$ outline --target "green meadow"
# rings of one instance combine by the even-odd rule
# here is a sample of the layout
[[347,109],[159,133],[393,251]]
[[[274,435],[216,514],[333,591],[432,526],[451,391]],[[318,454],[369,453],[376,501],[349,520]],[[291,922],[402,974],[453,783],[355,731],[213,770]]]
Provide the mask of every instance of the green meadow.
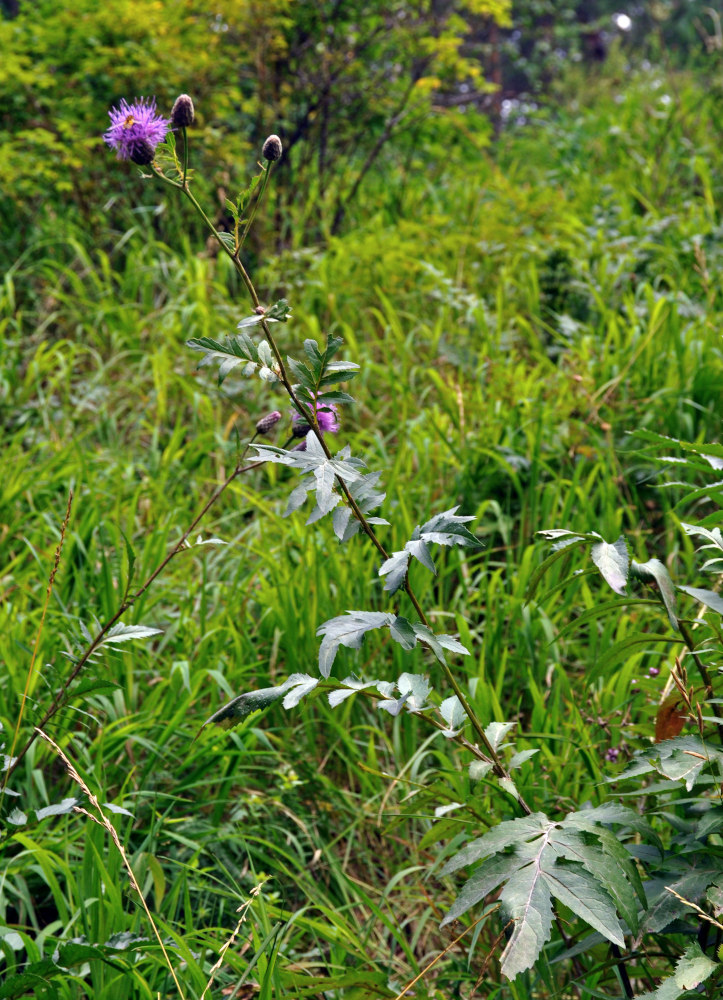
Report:
[[[456,636],[472,654],[447,659],[483,724],[512,722],[516,751],[537,750],[514,774],[519,794],[550,817],[612,801],[678,818],[657,831],[668,848],[690,820],[685,787],[657,802],[655,784],[624,793],[611,781],[652,738],[680,646],[651,585],[615,595],[579,547],[539,570],[552,550],[540,531],[598,532],[610,544],[623,535],[633,560],[660,559],[676,583],[717,590],[682,522],[718,523],[703,461],[678,475],[676,441],[716,445],[723,397],[720,89],[686,74],[620,74],[612,69],[590,82],[578,75],[558,105],[539,108],[495,137],[474,113],[440,119],[420,144],[368,176],[336,236],[312,189],[293,190],[282,207],[272,180],[249,246],[248,268],[264,304],[287,298],[293,316],[273,329],[284,356],[298,354],[305,339],[343,338],[340,357],[360,364],[333,448],[347,446],[381,477],[386,495],[378,534],[389,553],[433,514],[458,506],[483,548],[435,549],[436,576],[415,563],[409,574],[434,630]],[[208,998],[394,998],[416,978],[410,997],[516,999],[626,996],[624,978],[610,944],[567,909],[534,966],[510,981],[499,973],[506,926],[492,899],[440,929],[462,882],[439,872],[453,849],[519,813],[491,777],[472,781],[464,749],[411,713],[385,714],[363,692],[332,709],[321,687],[288,711],[279,701],[225,729],[203,724],[232,698],[318,670],[319,624],[350,609],[411,612],[405,593],[384,593],[376,550],[361,533],[341,547],[328,519],[306,526],[309,508],[284,516],[295,472],[267,463],[237,477],[121,621],[159,631],[138,640],[105,644],[90,657],[44,730],[68,757],[113,824],[159,934],[155,936],[116,844],[53,747],[35,738],[6,783],[0,883],[0,997],[121,999]],[[222,383],[185,342],[231,335],[253,308],[229,260],[206,240],[187,203],[101,150],[125,205],[102,235],[103,205],[94,205],[92,227],[63,210],[5,241],[6,266],[0,290],[0,548],[0,723],[7,756],[25,747],[93,635],[158,566],[247,451],[257,420],[277,408],[284,417],[267,440],[283,446],[292,427],[289,403],[276,388],[232,371]],[[406,650],[378,631],[357,651],[340,649],[332,676],[393,681],[404,671],[427,675],[437,700],[451,694],[429,649]],[[672,931],[631,943],[625,973],[636,995],[653,990],[696,936],[683,928],[684,907]],[[721,631],[706,632],[714,676]],[[696,619],[696,601],[683,593],[678,613]]]

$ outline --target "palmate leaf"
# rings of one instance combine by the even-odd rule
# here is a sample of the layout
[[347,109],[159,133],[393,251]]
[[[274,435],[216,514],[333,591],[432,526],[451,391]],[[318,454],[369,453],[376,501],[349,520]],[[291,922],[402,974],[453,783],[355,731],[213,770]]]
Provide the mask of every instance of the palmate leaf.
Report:
[[481,859],[485,859],[479,870],[470,877],[444,919],[443,925],[457,918],[504,883],[499,899],[515,927],[501,958],[503,974],[511,979],[532,966],[550,935],[553,914],[552,899],[556,899],[606,938],[620,946],[624,946],[623,931],[616,912],[616,903],[625,916],[636,915],[635,899],[631,885],[630,859],[622,856],[612,844],[616,838],[581,813],[572,814],[560,823],[549,820],[544,814],[536,813],[529,816],[501,823],[454,855],[443,868],[442,874],[448,874]]

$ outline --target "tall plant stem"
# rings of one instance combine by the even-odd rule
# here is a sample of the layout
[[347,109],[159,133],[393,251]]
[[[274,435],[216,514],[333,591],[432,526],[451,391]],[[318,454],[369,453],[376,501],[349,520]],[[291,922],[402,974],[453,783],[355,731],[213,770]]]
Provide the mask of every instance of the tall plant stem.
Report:
[[[327,459],[333,458],[319,426],[316,414],[298,400],[288,376],[282,355],[266,320],[262,318],[261,325],[266,339],[274,355],[278,368],[279,379],[296,410],[311,426]],[[496,777],[511,780],[497,752],[485,734],[484,728],[446,662],[441,664],[446,680],[459,700],[479,739],[493,763]],[[256,309],[261,309],[260,300],[252,280],[240,260],[238,249],[234,252],[230,250],[190,189],[188,183],[183,183],[182,190],[206,224],[222,250],[229,257],[241,278]],[[345,499],[362,528],[383,559],[387,559],[389,555],[351,494],[347,484],[337,475],[336,479]],[[407,574],[404,584],[404,588],[422,623],[429,628],[429,622],[412,588]],[[524,812],[529,815],[532,810],[518,793],[517,800]],[[158,177],[176,187],[180,187],[156,170]],[[270,172],[270,163],[266,170],[265,182]]]
[[695,642],[691,631],[686,623],[679,620],[678,623],[681,634],[686,645],[695,663],[704,685],[707,699],[712,702],[711,707],[717,720],[717,729],[721,743],[723,743],[723,714],[721,711],[721,706],[714,701],[714,691],[710,675],[707,668],[697,652]]

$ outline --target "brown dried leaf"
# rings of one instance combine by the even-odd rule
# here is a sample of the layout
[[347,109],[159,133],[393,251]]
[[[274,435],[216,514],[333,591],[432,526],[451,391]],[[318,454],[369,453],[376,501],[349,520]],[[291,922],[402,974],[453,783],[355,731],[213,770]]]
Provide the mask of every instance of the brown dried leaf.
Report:
[[679,735],[688,717],[688,711],[679,691],[672,691],[659,707],[656,718],[655,733],[655,742],[658,743],[675,737]]

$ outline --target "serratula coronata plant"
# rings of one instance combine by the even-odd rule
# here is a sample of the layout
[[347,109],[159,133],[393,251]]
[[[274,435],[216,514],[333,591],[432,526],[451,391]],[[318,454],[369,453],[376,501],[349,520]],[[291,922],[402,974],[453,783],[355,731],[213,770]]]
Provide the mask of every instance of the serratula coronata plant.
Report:
[[[257,460],[286,466],[298,475],[284,514],[290,515],[307,505],[309,525],[328,516],[340,545],[360,532],[368,538],[389,605],[387,610],[348,610],[318,625],[319,647],[318,674],[294,674],[273,688],[239,693],[204,724],[230,727],[279,699],[290,709],[313,691],[324,691],[332,708],[356,694],[375,699],[378,709],[391,714],[411,713],[465,749],[470,758],[470,777],[495,784],[517,817],[501,823],[448,859],[444,872],[450,873],[482,859],[483,865],[467,883],[443,922],[455,919],[497,889],[513,928],[501,959],[502,972],[511,979],[532,966],[552,933],[553,901],[559,902],[617,948],[625,945],[621,913],[631,931],[636,930],[636,892],[640,885],[632,862],[604,824],[627,822],[627,810],[615,815],[571,813],[558,820],[534,811],[517,789],[512,775],[535,751],[517,753],[509,737],[513,724],[483,721],[473,709],[470,697],[447,660],[470,653],[454,635],[436,633],[416,594],[411,576],[420,570],[434,573],[433,545],[475,547],[480,544],[467,525],[473,518],[448,509],[421,522],[401,550],[387,551],[383,534],[387,521],[377,513],[385,499],[379,471],[372,471],[346,446],[333,451],[329,435],[339,432],[342,410],[355,402],[343,386],[355,377],[359,365],[342,357],[342,339],[329,336],[324,344],[308,338],[295,356],[291,305],[284,299],[265,306],[244,263],[243,246],[263,198],[273,167],[283,156],[282,139],[273,134],[263,143],[261,170],[235,200],[225,204],[233,219],[233,232],[220,232],[196,198],[189,173],[188,95],[181,95],[171,115],[176,131],[170,131],[149,165],[152,175],[190,202],[236,270],[249,298],[248,314],[239,316],[236,331],[222,340],[205,337],[189,340],[188,346],[201,354],[199,365],[218,365],[219,382],[233,371],[262,383],[263,391],[285,395],[292,414],[292,437],[301,439],[292,447],[252,444]],[[398,677],[361,678],[351,675],[334,682],[332,672],[340,646],[359,650],[368,632],[382,629],[405,650],[425,646],[431,657],[429,676],[407,672]],[[268,429],[281,406],[256,428]]]
[[[190,203],[237,272],[249,303],[240,306],[235,330],[220,338],[200,337],[187,342],[203,366],[217,366],[219,383],[232,371],[249,379],[249,395],[259,394],[259,419],[230,476],[216,489],[179,541],[136,591],[131,588],[133,556],[129,546],[129,579],[122,603],[73,658],[72,669],[39,724],[39,731],[66,701],[69,687],[101,646],[151,636],[157,629],[122,624],[121,617],[188,543],[191,532],[236,477],[269,462],[285,466],[295,475],[284,513],[290,517],[305,508],[307,525],[327,518],[340,546],[361,534],[369,543],[370,569],[383,584],[381,606],[342,611],[318,625],[318,667],[308,673],[295,673],[272,687],[238,693],[202,725],[230,728],[279,700],[289,710],[313,692],[334,708],[352,697],[364,697],[390,716],[413,716],[466,754],[470,782],[481,782],[498,793],[499,816],[475,816],[482,828],[464,845],[468,823],[445,849],[436,871],[445,878],[465,868],[469,877],[441,920],[442,926],[462,918],[491,896],[495,899],[480,921],[500,909],[505,916],[493,949],[505,942],[499,958],[502,975],[514,980],[542,958],[568,959],[579,983],[585,983],[576,934],[593,932],[594,966],[613,967],[626,997],[634,995],[623,949],[635,955],[642,935],[665,927],[660,913],[678,916],[663,884],[646,897],[637,863],[660,845],[648,819],[626,805],[611,801],[550,817],[519,791],[514,777],[538,749],[517,750],[511,738],[514,722],[489,721],[493,710],[475,711],[471,687],[459,680],[449,659],[470,654],[457,635],[433,631],[433,613],[420,602],[413,581],[417,573],[435,573],[433,546],[478,548],[480,543],[468,526],[473,519],[453,508],[424,517],[401,549],[388,548],[381,471],[372,470],[337,437],[343,432],[345,410],[356,402],[347,390],[360,366],[344,356],[340,337],[295,342],[292,305],[284,299],[265,305],[245,264],[244,245],[263,200],[274,166],[284,156],[281,137],[271,134],[262,145],[259,171],[236,199],[225,202],[234,222],[231,232],[220,232],[196,196],[189,164],[189,130],[196,118],[192,97],[182,93],[165,119],[152,99],[123,100],[110,113],[111,125],[103,137],[119,158],[140,165],[142,179],[161,182]],[[672,584],[658,559],[639,564],[629,559],[624,538],[608,544],[599,535],[556,530],[546,533],[558,547],[533,577],[529,600],[546,570],[573,547],[589,546],[593,562],[613,590],[622,595],[632,578],[657,586],[670,623],[692,653],[696,649],[687,626],[676,614]],[[392,676],[379,665],[375,677],[332,677],[341,647],[358,650],[372,631],[381,631],[404,651],[424,647],[429,671]],[[701,738],[640,753],[632,775],[656,772],[668,781],[684,780],[688,791],[705,765],[723,763],[702,741],[704,719],[699,709]],[[667,996],[674,1000],[689,987],[722,979],[723,969],[692,944],[679,957]],[[707,888],[719,876],[693,860],[675,885]],[[693,835],[700,840],[723,825],[723,818],[713,809]],[[688,588],[687,592],[714,610],[723,610],[716,593]],[[15,758],[12,747],[5,770],[10,776],[35,739],[35,734]],[[258,435],[275,435],[285,444],[255,443]],[[680,863],[659,869],[673,882]],[[708,541],[723,549],[720,533],[707,532]],[[683,670],[678,685],[692,706]],[[433,841],[425,836],[424,849],[446,838],[448,832]],[[706,687],[712,694],[712,682],[702,668]],[[716,705],[716,725],[723,725]]]

